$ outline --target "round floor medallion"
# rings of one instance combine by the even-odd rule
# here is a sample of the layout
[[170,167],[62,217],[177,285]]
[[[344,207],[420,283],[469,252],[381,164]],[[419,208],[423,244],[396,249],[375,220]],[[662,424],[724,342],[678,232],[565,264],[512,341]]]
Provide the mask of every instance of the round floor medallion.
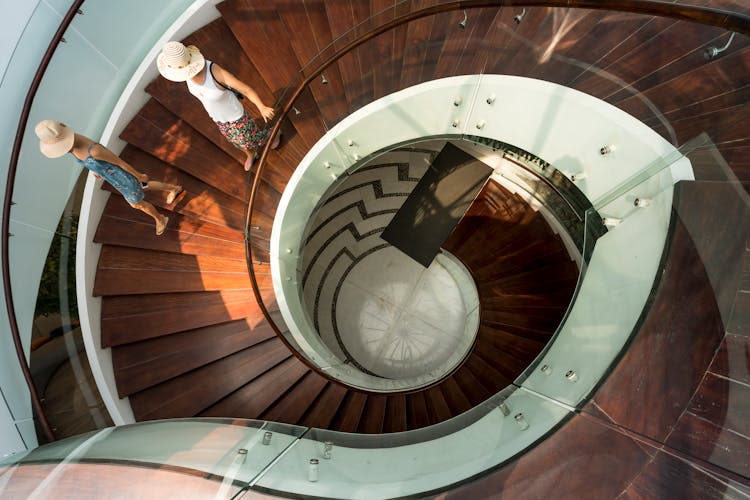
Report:
[[429,376],[436,380],[449,373],[462,361],[471,348],[477,333],[479,321],[478,294],[472,278],[467,269],[456,259],[446,252],[440,253],[427,269],[393,247],[386,247],[370,254],[358,261],[343,281],[338,291],[336,302],[335,325],[337,337],[343,350],[361,367],[378,376],[395,379]]

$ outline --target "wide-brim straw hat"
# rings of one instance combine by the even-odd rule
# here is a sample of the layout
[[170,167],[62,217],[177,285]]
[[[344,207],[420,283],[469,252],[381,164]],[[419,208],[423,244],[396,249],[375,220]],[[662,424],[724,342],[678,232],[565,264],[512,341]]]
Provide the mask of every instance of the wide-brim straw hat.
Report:
[[75,137],[74,131],[69,127],[59,122],[51,120],[42,120],[35,126],[35,132],[40,140],[40,149],[43,154],[50,158],[57,158],[62,156],[70,151],[73,145]]
[[185,81],[199,73],[205,65],[205,59],[196,46],[186,46],[179,42],[175,41],[169,41],[163,48],[157,59],[157,67],[160,74],[165,78],[172,81],[179,82]]

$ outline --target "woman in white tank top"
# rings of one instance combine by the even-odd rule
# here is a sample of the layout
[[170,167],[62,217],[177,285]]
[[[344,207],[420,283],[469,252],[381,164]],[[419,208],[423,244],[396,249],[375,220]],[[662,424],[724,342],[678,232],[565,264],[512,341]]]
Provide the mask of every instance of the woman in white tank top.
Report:
[[[217,124],[223,136],[234,145],[246,153],[245,170],[249,171],[259,149],[268,141],[268,128],[259,128],[249,116],[235,94],[231,89],[246,97],[255,105],[266,122],[274,116],[274,110],[264,104],[255,91],[228,71],[205,59],[195,46],[184,46],[181,42],[171,41],[166,44],[157,59],[157,66],[161,75],[172,81],[186,81],[189,92],[199,99],[210,116]],[[277,136],[272,148],[278,147],[280,136]]]

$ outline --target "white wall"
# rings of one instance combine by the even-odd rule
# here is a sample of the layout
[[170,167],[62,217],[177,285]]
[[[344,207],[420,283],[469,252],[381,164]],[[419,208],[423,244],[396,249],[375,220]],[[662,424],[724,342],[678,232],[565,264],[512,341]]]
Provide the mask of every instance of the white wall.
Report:
[[[33,127],[40,119],[51,118],[65,122],[80,132],[93,138],[99,138],[118,98],[143,58],[163,32],[193,2],[189,0],[130,0],[123,2],[108,0],[87,0],[65,34],[66,42],[58,47],[42,82],[32,107],[22,146],[14,189],[10,231],[14,235],[10,240],[11,281],[16,314],[27,354],[39,280],[53,234],[70,193],[80,174],[80,168],[70,159],[49,160],[39,153]],[[72,0],[53,0],[25,1],[0,0],[3,15],[0,21],[0,69],[3,75],[0,88],[0,185],[5,186],[11,149],[26,93],[43,55]],[[14,433],[24,438],[26,447],[36,447],[28,395],[12,345],[5,308],[0,309],[0,383],[4,396],[0,409],[0,456],[16,450],[18,441],[4,439]],[[3,419],[2,405],[6,406],[11,420]]]
[[[30,83],[54,32],[62,19],[64,12],[72,5],[72,0],[18,2],[13,0],[1,0],[0,4],[3,14],[0,18],[0,135],[0,185],[5,188],[12,144],[15,137],[19,116]],[[36,440],[31,419],[31,408],[28,393],[16,356],[8,325],[6,307],[0,307],[0,387],[4,396],[0,404],[0,457],[35,446]],[[34,305],[29,305],[30,297],[18,296],[23,308],[27,310]],[[5,300],[4,293],[0,289],[0,299]]]

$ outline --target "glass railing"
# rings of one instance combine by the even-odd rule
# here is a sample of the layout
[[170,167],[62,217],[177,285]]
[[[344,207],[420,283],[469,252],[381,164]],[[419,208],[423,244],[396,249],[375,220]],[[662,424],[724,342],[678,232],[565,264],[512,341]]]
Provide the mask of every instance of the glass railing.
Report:
[[[7,133],[3,135],[11,161],[6,190],[5,220],[9,234],[5,254],[8,274],[5,279],[7,301],[12,300],[12,324],[16,324],[21,350],[40,401],[32,415],[29,392],[19,370],[11,334],[2,336],[0,379],[10,418],[8,430],[16,426],[22,445],[13,450],[3,449],[4,454],[35,446],[38,438],[41,443],[113,424],[99,394],[85,350],[76,291],[76,242],[82,194],[86,178],[72,158],[48,159],[41,155],[33,128],[40,119],[61,120],[88,137],[99,138],[120,96],[140,62],[164,31],[193,2],[177,0],[156,4],[145,2],[129,5],[90,0],[85,2],[40,2],[27,10],[19,6],[12,15],[27,16],[17,24],[25,27],[19,34],[0,85],[7,116]],[[63,36],[59,43],[50,40],[57,29]],[[20,128],[15,145],[11,144],[16,127]],[[47,419],[38,420],[40,414],[46,414]]]
[[[4,464],[0,463],[0,470],[12,476],[38,473],[49,468],[43,481],[15,485],[11,480],[0,487],[0,492],[11,497],[52,496],[61,494],[60,485],[55,481],[63,468],[75,469],[99,463],[99,477],[93,481],[88,491],[100,491],[119,475],[128,476],[128,469],[142,470],[170,471],[174,473],[157,474],[155,480],[166,483],[159,486],[154,485],[145,491],[152,493],[160,488],[188,491],[195,485],[186,488],[184,481],[190,482],[190,475],[204,478],[207,484],[197,486],[191,494],[201,497],[231,498],[263,472],[292,446],[308,430],[302,427],[261,421],[218,419],[174,419],[107,428],[66,439],[35,449]],[[76,494],[84,494],[86,488],[75,489]],[[165,487],[173,480],[172,488]]]
[[[747,34],[733,34],[725,28],[747,32],[746,18],[704,9],[682,11],[679,15],[715,26],[636,13],[549,7],[503,7],[460,10],[454,9],[407,22],[362,42],[341,58],[335,53],[352,40],[346,37],[326,48],[317,59],[335,61],[324,69],[308,63],[299,79],[311,78],[292,95],[323,102],[331,109],[377,112],[376,99],[419,83],[462,74],[511,75],[559,84],[558,92],[576,97],[576,91],[598,98],[605,109],[586,127],[579,126],[585,101],[576,101],[581,109],[539,94],[536,102],[484,91],[481,83],[474,86],[465,120],[472,128],[464,133],[477,135],[501,139],[534,153],[577,186],[591,203],[580,237],[585,257],[574,298],[556,335],[516,384],[533,394],[601,420],[596,393],[607,403],[607,376],[617,373],[618,362],[633,363],[624,352],[655,323],[675,321],[657,301],[674,286],[663,273],[670,259],[686,241],[673,239],[676,225],[688,225],[683,193],[728,189],[725,207],[734,207],[736,222],[746,224],[746,192],[740,179],[749,132],[742,117],[747,108],[744,76],[734,69],[748,48]],[[306,185],[286,225],[277,216],[279,251],[274,254],[268,227],[256,246],[278,266],[282,280],[266,296],[284,293],[268,307],[280,333],[303,351],[307,362],[335,379],[360,388],[361,380],[337,368],[346,366],[313,337],[301,341],[282,317],[277,302],[297,295],[300,247],[294,244],[316,202],[334,182],[356,166],[400,141],[399,127],[424,128],[434,114],[427,107],[421,115],[407,113],[366,132],[342,125],[344,113],[305,108],[308,113],[320,112],[318,135],[328,134],[331,140],[310,153],[321,166],[320,171],[307,178],[296,172],[289,183]],[[703,221],[704,228],[688,231],[700,254],[696,265],[705,266],[714,295],[703,298],[717,302],[722,323],[741,331],[740,313],[730,305],[743,298],[742,282],[722,276],[717,267],[736,277],[742,275],[744,228],[731,242],[735,251],[720,265],[710,256],[711,225]],[[715,352],[741,340],[725,338],[714,331],[710,346],[696,369],[682,352],[682,359],[660,359],[669,369],[644,366],[646,377],[665,377],[665,384],[680,384],[670,373],[706,371]],[[715,461],[696,443],[685,439],[666,443],[687,456],[738,472],[742,468]],[[407,2],[374,16],[370,29],[411,10]],[[634,404],[648,405],[658,414],[663,400],[653,393],[641,394],[634,383]],[[691,388],[667,389],[680,392],[681,407],[703,404],[690,399],[701,380],[691,377]],[[519,123],[530,120],[540,125],[537,136],[513,138]],[[255,188],[281,193],[261,166]],[[660,446],[667,440],[660,430],[638,429]],[[299,100],[281,103],[299,118],[305,114]],[[407,37],[406,48],[390,60],[397,37]],[[296,456],[297,473],[302,474],[304,459]],[[701,332],[689,332],[685,341],[693,341]],[[482,105],[502,105],[483,113]],[[607,422],[626,431],[629,424]],[[729,399],[738,397],[741,389],[735,388]],[[690,202],[699,213],[700,199]],[[722,188],[702,182],[727,183]],[[456,48],[450,60],[446,48]],[[277,488],[269,478],[268,490]],[[679,413],[670,423],[677,426]],[[358,78],[346,81],[351,72]]]
[[[58,89],[73,87],[87,59],[115,58],[120,43],[104,46],[105,54],[90,54],[94,46],[83,33],[95,38],[102,23],[77,25],[43,83],[27,127],[11,217],[11,277],[21,332],[32,330],[33,310],[49,312],[48,302],[68,303],[57,323],[41,328],[31,362],[47,347],[73,353],[66,369],[80,392],[63,394],[64,407],[80,396],[96,431],[15,457],[0,476],[0,492],[28,496],[64,486],[56,478],[92,464],[117,476],[135,467],[141,476],[150,468],[166,475],[154,479],[184,487],[195,476],[212,482],[207,494],[229,499],[246,491],[331,497],[396,497],[443,491],[500,470],[572,420],[586,417],[623,435],[637,434],[643,447],[666,448],[680,458],[740,479],[748,473],[731,453],[745,424],[741,417],[748,374],[741,355],[747,333],[743,313],[747,199],[741,176],[747,150],[746,85],[739,63],[747,52],[748,36],[740,34],[714,60],[705,60],[706,47],[723,47],[731,35],[721,27],[615,11],[435,2],[429,11],[419,11],[419,2],[404,1],[366,18],[325,46],[293,78],[279,105],[308,147],[332,131],[337,162],[320,175],[345,175],[348,168],[382,150],[395,126],[374,129],[350,146],[351,137],[334,135],[346,117],[386,95],[435,79],[469,74],[526,76],[571,87],[604,100],[656,130],[666,140],[651,149],[630,140],[630,121],[614,132],[604,117],[587,134],[562,118],[566,109],[540,97],[534,106],[519,106],[530,101],[487,91],[488,77],[472,83],[460,105],[462,136],[498,137],[534,153],[585,193],[591,204],[579,234],[583,258],[575,297],[555,338],[515,384],[472,410],[436,426],[406,433],[366,436],[262,422],[170,421],[107,429],[97,402],[88,398],[76,366],[85,366],[76,331],[69,268],[65,263],[75,229],[75,204],[60,218],[79,173],[40,159],[30,126],[43,117],[63,118],[86,134],[97,137],[121,87],[103,62],[94,73],[103,91],[95,97],[77,87],[63,101]],[[289,268],[290,286],[296,286],[296,249],[274,256],[271,241],[276,206],[261,205],[258,200],[279,200],[285,183],[261,160],[247,217],[251,272],[268,275],[271,260]],[[273,325],[309,365],[336,380],[353,380],[344,365],[310,338],[305,346],[283,321],[276,289],[268,282],[255,290]],[[57,299],[36,292],[48,253],[57,264]],[[25,394],[5,395],[17,421],[30,418]],[[689,15],[704,22],[720,17],[728,28],[743,28],[742,19],[701,10]],[[546,125],[526,143],[512,134],[522,120]],[[38,178],[68,190],[51,196],[49,205],[39,206]],[[112,6],[93,1],[84,15],[111,16]],[[668,266],[672,258],[703,266],[683,273]],[[14,478],[35,478],[30,490],[11,490]],[[713,380],[719,408],[699,390]],[[705,430],[714,437],[696,441],[684,428]],[[692,74],[704,85],[682,85],[681,76]],[[412,130],[433,115],[427,112],[410,120]],[[664,331],[644,347],[643,331]],[[631,358],[641,355],[646,362],[635,369]],[[355,42],[358,46],[343,56],[338,51]],[[700,285],[701,295],[683,297]],[[666,312],[666,303],[682,306]]]
[[[288,179],[271,166],[254,177],[254,197],[249,217],[248,234],[253,262],[273,262],[259,272],[278,266],[275,291],[266,279],[257,297],[282,336],[311,365],[332,378],[364,390],[403,390],[416,386],[380,381],[365,375],[333,353],[310,328],[298,300],[301,235],[317,201],[329,188],[342,180],[352,168],[404,142],[426,136],[466,139],[498,140],[529,152],[551,165],[540,181],[556,175],[581,188],[561,194],[570,206],[580,205],[580,192],[585,203],[578,211],[581,224],[588,200],[596,201],[631,178],[637,179],[645,165],[671,149],[667,142],[644,145],[627,137],[640,133],[630,117],[604,105],[591,112],[588,128],[576,134],[578,115],[575,106],[591,108],[579,95],[560,86],[536,85],[525,100],[507,98],[517,88],[472,80],[425,96],[419,112],[398,110],[376,122],[349,126],[359,109],[383,97],[424,82],[468,74],[509,74],[575,87],[601,98],[626,93],[619,98],[643,104],[645,111],[639,119],[659,123],[660,116],[647,97],[632,90],[629,82],[609,73],[604,58],[617,47],[619,39],[592,51],[569,41],[585,35],[592,24],[585,16],[599,16],[595,11],[542,7],[516,12],[514,8],[480,7],[463,10],[448,1],[420,10],[415,2],[401,2],[363,21],[321,50],[294,78],[280,104],[304,141],[318,144],[305,160],[321,164],[317,171],[311,168],[302,181],[300,169],[291,177],[292,184],[302,183],[293,205],[284,201],[284,222],[277,214],[278,205],[266,203],[280,198]],[[619,29],[635,29],[639,22],[636,13],[630,18],[616,20]],[[580,249],[585,233],[581,225],[569,233]],[[279,227],[276,251],[271,240],[274,219]],[[532,81],[520,80],[519,87],[532,88]],[[369,107],[369,115],[382,106],[382,101]],[[548,98],[556,92],[566,94],[564,99]],[[585,171],[594,167],[608,175]],[[292,326],[286,323],[291,315],[297,318]],[[279,306],[290,311],[285,320]],[[538,127],[538,120],[547,121],[548,126]],[[569,154],[570,150],[586,152],[579,155]],[[317,142],[326,133],[329,141]],[[350,50],[336,58],[337,51]],[[283,297],[276,295],[283,288]]]

